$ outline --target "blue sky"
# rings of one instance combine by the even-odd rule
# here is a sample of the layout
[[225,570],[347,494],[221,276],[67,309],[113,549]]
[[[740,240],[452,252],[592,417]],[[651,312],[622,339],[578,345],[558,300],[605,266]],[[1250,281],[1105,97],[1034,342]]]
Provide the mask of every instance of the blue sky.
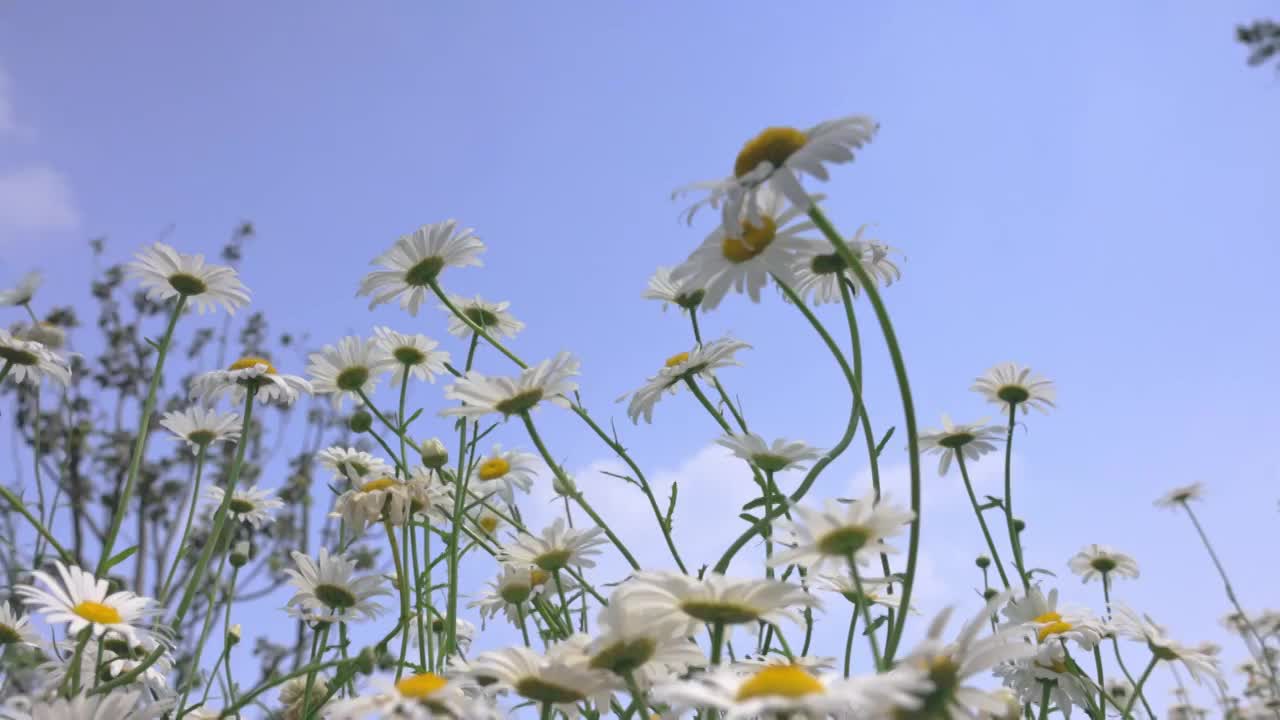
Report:
[[[837,3],[453,4],[240,3],[203,7],[158,3],[54,9],[39,3],[5,4],[0,16],[0,285],[34,266],[46,271],[48,302],[83,301],[90,269],[83,238],[106,234],[119,258],[173,226],[172,242],[186,252],[213,252],[242,217],[259,227],[244,272],[258,308],[323,343],[382,323],[443,337],[444,319],[429,307],[415,322],[393,308],[369,312],[352,295],[367,262],[401,234],[427,222],[457,217],[487,241],[486,268],[447,274],[450,289],[508,301],[530,327],[515,345],[530,359],[569,349],[583,356],[585,398],[598,414],[614,413],[625,440],[647,467],[706,485],[698,518],[720,499],[727,466],[706,453],[715,431],[686,396],[659,406],[655,425],[632,429],[614,400],[689,342],[686,324],[638,297],[654,266],[680,262],[710,227],[680,225],[668,192],[683,183],[726,174],[742,141],[767,124],[805,125],[852,112],[869,112],[883,123],[880,136],[827,186],[829,212],[844,232],[874,222],[874,235],[905,252],[904,279],[885,293],[908,357],[922,426],[936,426],[942,411],[963,422],[994,413],[966,389],[975,375],[1003,359],[1028,364],[1059,382],[1059,410],[1030,419],[1017,437],[1018,511],[1029,520],[1030,561],[1057,570],[1086,542],[1110,543],[1137,556],[1145,577],[1121,594],[1193,640],[1218,638],[1226,601],[1185,519],[1153,510],[1151,500],[1172,485],[1205,480],[1211,493],[1202,513],[1248,605],[1275,604],[1280,588],[1259,561],[1275,540],[1280,465],[1272,451],[1280,408],[1276,218],[1266,179],[1280,163],[1275,136],[1280,90],[1274,71],[1247,68],[1233,26],[1276,10],[1272,3],[906,5]],[[769,294],[761,305],[732,300],[704,321],[707,334],[733,333],[755,345],[745,367],[724,373],[759,432],[830,445],[843,422],[838,373],[795,311]],[[970,558],[981,542],[954,478],[927,473],[926,533],[936,577],[922,610],[970,596]],[[606,456],[578,426],[544,412],[553,449],[585,469]],[[873,349],[868,402],[878,427],[901,424],[885,357]],[[848,493],[861,482],[862,458],[852,453],[823,478],[822,494]],[[624,509],[632,498],[602,476],[597,493]],[[1062,589],[1083,602],[1095,597],[1066,577]],[[431,409],[439,391],[425,387],[418,396]],[[998,468],[990,462],[979,472],[994,484]]]

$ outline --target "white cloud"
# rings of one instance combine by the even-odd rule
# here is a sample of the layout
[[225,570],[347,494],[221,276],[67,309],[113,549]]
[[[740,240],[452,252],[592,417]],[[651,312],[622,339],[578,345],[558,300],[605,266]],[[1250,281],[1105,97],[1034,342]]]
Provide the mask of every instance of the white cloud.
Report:
[[74,203],[70,185],[65,176],[53,168],[42,165],[34,165],[13,170],[0,170],[0,239],[19,238],[19,234],[46,231],[62,231],[75,229],[79,223],[79,216]]

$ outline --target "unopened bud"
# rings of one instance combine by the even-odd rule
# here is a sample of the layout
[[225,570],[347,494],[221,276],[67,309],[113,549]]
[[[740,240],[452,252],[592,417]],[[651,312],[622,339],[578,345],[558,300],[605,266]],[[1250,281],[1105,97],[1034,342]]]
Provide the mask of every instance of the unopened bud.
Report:
[[242,625],[237,623],[231,626],[227,633],[226,641],[228,646],[233,646],[240,642],[242,635]]
[[349,428],[354,432],[359,433],[363,433],[367,432],[371,429],[373,420],[372,416],[368,412],[361,410],[356,410],[349,419],[348,424]]
[[1013,525],[1015,530],[1020,533],[1025,530],[1026,524],[1023,520],[1016,518],[1013,521]]
[[975,563],[978,568],[984,569],[988,568],[991,564],[991,559],[985,555],[980,555],[976,558]]
[[230,554],[230,561],[233,567],[238,568],[242,567],[247,564],[250,558],[251,548],[249,541],[237,541],[233,547]]
[[567,496],[573,496],[578,492],[576,484],[572,477],[566,473],[562,472],[556,474],[552,484],[553,491],[558,495]]
[[432,438],[425,441],[421,444],[420,451],[423,465],[430,469],[438,470],[444,467],[449,461],[449,453],[442,441],[437,438]]
[[998,594],[997,590],[993,588],[989,588],[984,591],[983,595],[984,601],[989,601],[993,598]]

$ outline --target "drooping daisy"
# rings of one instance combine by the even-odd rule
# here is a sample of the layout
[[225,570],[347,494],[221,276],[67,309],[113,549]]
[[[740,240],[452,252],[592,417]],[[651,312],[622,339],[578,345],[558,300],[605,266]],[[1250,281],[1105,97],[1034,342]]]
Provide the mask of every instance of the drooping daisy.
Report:
[[41,645],[41,638],[30,625],[29,618],[19,614],[12,610],[7,602],[0,602],[0,649],[13,645],[25,645],[36,647]]
[[1084,583],[1096,579],[1120,577],[1135,578],[1139,577],[1139,569],[1135,559],[1125,554],[1121,553],[1106,545],[1090,544],[1072,557],[1068,563],[1070,570],[1081,577]]
[[883,496],[877,504],[875,490],[870,490],[860,499],[847,503],[828,498],[821,510],[795,505],[792,510],[796,517],[793,521],[779,520],[777,526],[784,536],[789,533],[790,539],[781,541],[792,546],[775,554],[768,564],[776,566],[798,563],[813,572],[820,572],[829,567],[848,569],[848,563],[853,560],[861,564],[871,557],[884,553],[894,553],[898,550],[884,541],[904,531],[916,515],[911,510],[893,505]]
[[760,215],[761,196],[768,192],[785,196],[801,213],[809,210],[811,201],[798,178],[803,173],[823,181],[829,179],[825,165],[851,162],[854,158],[853,151],[859,149],[874,137],[879,125],[867,115],[852,115],[825,122],[804,130],[783,126],[769,127],[747,142],[736,156],[732,176],[722,180],[696,183],[678,191],[702,190],[709,194],[685,212],[689,221],[701,206],[723,207],[724,223],[735,230],[739,218],[754,222]]
[[498,557],[500,561],[522,566],[535,566],[545,571],[554,573],[570,565],[590,568],[596,566],[593,557],[599,554],[599,547],[607,542],[602,536],[604,531],[599,527],[577,529],[568,527],[563,518],[557,518],[537,536],[513,532],[509,542],[499,549]]
[[[248,524],[256,530],[272,522],[274,513],[285,506],[274,491],[260,489],[254,485],[249,487],[237,487],[233,493],[228,506],[228,513],[234,519]],[[221,487],[211,486],[206,489],[206,498],[213,510],[220,507],[224,500],[225,492]]]
[[840,594],[851,603],[858,604],[863,601],[873,606],[878,606],[897,611],[901,609],[901,593],[892,593],[893,581],[882,578],[859,578],[862,588],[861,594],[856,584],[848,571],[836,574],[824,574],[817,577],[822,587]]
[[579,374],[580,361],[567,352],[561,352],[552,358],[523,370],[518,378],[500,377],[489,377],[473,371],[446,388],[445,397],[451,400],[462,401],[464,405],[443,409],[440,414],[446,416],[455,415],[473,419],[500,412],[504,417],[530,411],[544,401],[568,408],[572,405],[569,398],[579,385],[572,378]]
[[759,218],[742,222],[740,231],[730,230],[724,225],[715,228],[686,261],[672,270],[671,278],[674,282],[704,289],[701,305],[705,310],[715,310],[730,290],[747,293],[753,302],[759,302],[761,290],[772,275],[790,286],[794,285],[793,269],[794,253],[806,244],[805,233],[813,229],[813,225],[807,221],[797,221],[803,211],[786,207],[782,197],[772,192],[762,193]]
[[652,622],[632,610],[628,590],[620,589],[611,596],[609,604],[601,609],[597,619],[599,628],[597,636],[585,647],[588,667],[611,672],[620,688],[625,686],[620,679],[630,674],[643,687],[647,687],[657,680],[672,674],[683,673],[691,666],[705,666],[708,662],[700,647],[685,634],[686,626],[683,622]]
[[27,273],[21,278],[16,286],[12,288],[0,290],[0,305],[7,306],[21,306],[29,304],[42,283],[43,275],[35,270]]
[[192,380],[190,392],[191,397],[200,399],[207,404],[212,404],[222,397],[229,395],[234,402],[238,403],[244,400],[247,387],[256,388],[255,399],[263,403],[276,403],[287,407],[296,401],[300,393],[313,393],[312,386],[307,380],[299,376],[280,374],[269,360],[259,357],[248,356],[236,360],[225,370],[210,371],[197,376]]
[[408,519],[412,503],[412,498],[408,484],[390,475],[385,475],[379,478],[364,481],[341,494],[335,501],[331,517],[340,517],[348,530],[354,536],[359,536],[368,526],[377,524],[385,520],[394,527],[401,527]]
[[70,368],[64,359],[40,343],[19,338],[0,328],[0,368],[8,368],[6,377],[16,383],[38,384],[43,377],[48,377],[65,386],[70,382]]
[[1121,603],[1114,604],[1111,626],[1119,635],[1146,643],[1155,657],[1161,660],[1180,663],[1196,681],[1202,683],[1207,679],[1212,680],[1221,687],[1225,684],[1222,675],[1215,658],[1197,650],[1183,645],[1167,636],[1165,629]]
[[342,338],[336,345],[326,345],[320,352],[309,355],[307,374],[312,378],[312,389],[317,394],[330,394],[334,409],[340,409],[348,396],[360,403],[360,393],[367,395],[373,392],[377,384],[379,365],[382,353],[376,341],[351,336]]
[[[826,240],[811,240],[796,249],[792,262],[793,290],[802,298],[809,300],[815,305],[843,302],[841,283],[847,281],[854,284],[847,286],[852,294],[858,290],[858,278],[849,269],[847,261]],[[901,278],[901,270],[890,256],[896,249],[884,244],[862,239],[866,226],[861,226],[854,238],[846,243],[847,249],[873,281],[886,287]]]
[[478,495],[483,496],[496,493],[508,504],[514,503],[514,489],[519,488],[523,493],[529,491],[535,478],[539,462],[539,458],[531,454],[513,450],[504,452],[500,445],[495,444],[489,454],[482,459],[475,466],[469,488]]
[[127,591],[109,592],[107,579],[96,579],[93,574],[75,566],[68,566],[54,560],[61,583],[43,571],[37,570],[32,573],[35,580],[47,587],[47,591],[33,585],[19,584],[14,590],[26,603],[41,612],[49,624],[67,623],[67,635],[74,636],[86,628],[90,628],[93,637],[112,635],[136,645],[152,641],[152,635],[147,626],[160,609],[152,599]]
[[[554,584],[548,572],[534,566],[524,566],[512,564],[504,564],[498,576],[486,584],[469,606],[478,609],[482,619],[490,619],[500,611],[513,623],[518,623],[522,607],[533,599],[555,592]],[[570,578],[562,578],[562,587],[565,580]]]
[[[508,311],[510,303],[506,301],[490,302],[477,295],[473,298],[449,295],[449,301],[470,321],[491,336],[513,338],[524,329],[525,323],[518,320]],[[469,337],[473,331],[471,325],[452,313],[448,306],[441,304],[440,308],[449,313],[448,332],[457,337]]]
[[971,389],[985,396],[987,400],[1001,407],[1006,415],[1011,409],[1020,407],[1024,415],[1033,407],[1042,412],[1046,412],[1053,407],[1056,396],[1056,388],[1052,381],[1037,375],[1033,375],[1031,369],[1011,362],[996,365],[987,371],[983,376],[976,379]]
[[446,267],[482,266],[478,256],[486,248],[470,228],[458,230],[457,221],[452,219],[439,223],[425,225],[408,235],[403,236],[387,251],[375,258],[372,264],[378,265],[385,269],[370,272],[362,280],[356,296],[371,295],[370,309],[399,297],[399,305],[415,317],[432,284]]
[[525,699],[540,705],[549,705],[570,719],[580,715],[579,703],[591,702],[598,710],[608,708],[611,695],[609,674],[582,665],[579,657],[565,657],[566,653],[574,650],[567,642],[550,647],[546,655],[541,655],[528,648],[516,647],[483,653],[471,663],[472,675],[515,693]]
[[174,434],[176,439],[185,441],[193,451],[198,451],[216,442],[227,441],[235,442],[240,438],[241,415],[233,412],[220,413],[215,410],[194,405],[182,410],[169,412],[162,416],[160,424]]
[[996,444],[1002,440],[1002,428],[985,424],[985,420],[970,424],[953,424],[948,414],[942,414],[943,429],[939,430],[927,430],[919,435],[920,452],[930,452],[940,455],[938,472],[940,476],[946,474],[957,452],[961,453],[965,460],[978,460],[982,455],[996,451]]
[[730,450],[734,456],[741,458],[766,472],[778,472],[788,469],[798,470],[807,467],[807,461],[819,458],[822,454],[817,449],[801,441],[790,441],[784,438],[776,439],[770,444],[757,434],[746,432],[739,435],[725,435],[715,440],[718,444]]
[[649,299],[661,301],[663,310],[667,308],[668,304],[675,304],[684,311],[692,311],[700,305],[705,295],[705,290],[688,282],[677,282],[671,278],[671,269],[666,267],[658,267],[655,272],[648,280],[648,287],[641,297]]
[[1157,499],[1154,503],[1156,507],[1164,509],[1176,509],[1187,503],[1202,499],[1204,492],[1204,485],[1198,482],[1184,486],[1176,487]]
[[380,477],[393,474],[393,467],[385,461],[369,453],[357,449],[338,446],[332,446],[319,452],[316,457],[320,463],[336,475],[355,483],[369,477]]
[[205,263],[203,254],[183,255],[165,243],[158,242],[138,252],[135,260],[126,265],[126,273],[140,282],[150,300],[164,301],[181,296],[201,314],[218,306],[223,307],[230,315],[249,302],[249,292],[239,279],[235,270],[230,267]]
[[618,402],[631,397],[627,412],[633,423],[637,423],[642,415],[651,424],[654,406],[666,394],[675,394],[683,387],[686,378],[714,379],[714,371],[721,368],[740,365],[735,356],[739,350],[750,348],[749,344],[727,336],[677,354],[666,360],[662,369],[655,375],[647,379],[644,385],[632,393],[628,393],[618,398]]
[[371,575],[358,578],[354,577],[355,563],[340,555],[330,556],[326,548],[321,548],[316,560],[295,550],[291,555],[299,569],[286,569],[290,582],[298,591],[286,605],[291,608],[297,607],[310,612],[312,618],[351,622],[366,619],[376,619],[383,609],[371,599],[377,596],[390,594],[381,576]]
[[406,372],[417,379],[433,382],[436,375],[446,372],[446,364],[450,359],[450,352],[436,349],[440,343],[423,335],[417,334],[413,335],[403,334],[386,327],[376,327],[374,330],[377,347],[382,355],[375,365],[378,372],[390,372],[392,385],[398,386],[403,382]]
[[690,634],[703,623],[722,623],[728,625],[762,622],[776,625],[785,620],[802,623],[801,610],[806,607],[821,607],[820,601],[799,586],[770,579],[730,578],[710,571],[701,579],[678,573],[645,571],[638,573],[626,583],[628,608],[635,614],[638,622],[662,623],[681,617],[686,624],[685,633]]

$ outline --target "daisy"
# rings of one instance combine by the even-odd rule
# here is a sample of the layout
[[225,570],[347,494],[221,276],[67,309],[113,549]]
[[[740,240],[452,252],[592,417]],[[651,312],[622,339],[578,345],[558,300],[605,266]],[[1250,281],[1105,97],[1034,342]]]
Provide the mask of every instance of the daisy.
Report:
[[43,377],[48,377],[65,386],[70,383],[70,370],[67,361],[40,343],[19,338],[0,328],[0,377],[9,377],[16,383],[38,384]]
[[[82,659],[77,666],[75,658],[79,642],[73,636],[57,644],[57,651],[38,668],[46,680],[46,687],[55,690],[62,687],[72,673],[79,672],[80,687],[90,687],[98,682],[115,678],[137,668],[156,647],[154,640],[145,644],[133,645],[120,638],[108,636],[101,643],[91,639],[85,644],[80,654]],[[131,683],[125,689],[149,689],[161,695],[169,692],[169,676],[172,670],[173,656],[166,650]]]
[[318,452],[317,458],[321,465],[340,477],[354,483],[368,477],[380,477],[393,474],[393,467],[385,461],[367,452],[348,447],[332,446]]
[[307,370],[312,379],[312,388],[316,394],[331,394],[334,410],[340,409],[348,396],[359,401],[362,393],[366,396],[374,391],[378,377],[377,371],[382,354],[376,340],[367,340],[356,337],[343,337],[336,346],[327,344],[320,352],[310,355]]
[[648,280],[648,287],[641,297],[648,299],[661,301],[663,310],[667,308],[668,304],[675,304],[685,311],[695,310],[701,303],[705,295],[705,290],[686,282],[675,282],[671,276],[671,269],[666,267],[658,267],[655,272]]
[[1045,685],[1050,686],[1050,702],[1062,710],[1064,717],[1069,717],[1073,706],[1087,707],[1089,702],[1089,691],[1068,667],[1066,650],[1062,643],[1049,642],[1039,646],[1033,656],[1019,659],[999,666],[993,671],[1016,695],[1021,702],[1038,704],[1042,701]]
[[39,647],[41,643],[41,638],[30,625],[29,618],[18,614],[11,610],[8,602],[0,602],[0,648],[5,648],[11,645],[26,645],[34,647]]
[[589,568],[596,566],[593,557],[599,554],[599,547],[607,542],[602,536],[604,531],[599,527],[576,529],[567,527],[563,518],[556,518],[553,523],[542,531],[541,536],[534,536],[530,534],[512,534],[509,543],[499,548],[498,559],[502,562],[523,566],[535,566],[552,574],[571,565]]
[[761,436],[748,432],[738,435],[726,435],[715,440],[718,444],[730,450],[733,455],[745,460],[766,472],[779,472],[786,469],[798,470],[807,467],[807,461],[819,458],[821,454],[818,450],[801,441],[789,441],[784,438],[774,440],[772,444],[766,443]]
[[747,293],[753,302],[759,302],[761,290],[772,275],[788,285],[794,285],[793,268],[794,252],[805,246],[806,238],[802,235],[814,227],[807,221],[796,222],[804,211],[786,207],[783,198],[775,193],[763,193],[759,217],[743,222],[740,230],[731,230],[722,225],[714,229],[686,261],[672,270],[671,278],[674,282],[705,289],[701,305],[706,310],[714,310],[730,290]]
[[354,579],[355,563],[340,555],[330,556],[326,548],[321,548],[317,560],[296,551],[290,553],[299,570],[285,569],[290,578],[289,583],[299,590],[287,604],[314,613],[313,618],[332,621],[340,620],[348,622],[363,619],[376,619],[382,610],[381,606],[371,600],[374,596],[390,594],[381,576],[372,575]]
[[1083,582],[1088,582],[1096,578],[1107,579],[1113,577],[1138,578],[1139,571],[1136,561],[1128,555],[1121,553],[1106,545],[1090,544],[1071,558],[1068,564],[1071,571],[1081,577]]
[[975,461],[983,455],[996,450],[996,443],[1000,442],[1003,430],[999,427],[985,424],[985,419],[973,424],[953,424],[949,416],[943,413],[942,418],[943,429],[939,430],[927,430],[919,435],[920,451],[940,454],[938,474],[941,476],[946,474],[958,451],[966,460]]
[[132,645],[151,640],[151,633],[146,627],[161,610],[151,598],[143,597],[128,591],[109,593],[107,579],[96,579],[93,574],[75,566],[68,566],[54,560],[60,582],[41,570],[33,571],[33,577],[49,589],[45,590],[26,584],[16,586],[16,592],[28,606],[33,606],[44,615],[48,624],[67,623],[68,636],[74,636],[89,627],[93,637],[102,637],[108,634],[127,640]]
[[340,518],[354,536],[359,536],[368,526],[377,524],[385,520],[394,527],[402,527],[408,518],[413,500],[408,484],[390,475],[385,475],[379,478],[367,481],[343,493],[336,499],[330,516]]
[[67,339],[66,331],[62,327],[50,322],[39,322],[31,325],[20,324],[15,327],[13,333],[22,339],[43,344],[47,350],[55,351],[65,347]]
[[[523,566],[511,564],[504,564],[499,575],[487,584],[468,606],[478,609],[482,619],[489,619],[501,612],[513,623],[518,623],[521,606],[532,599],[555,592],[554,584],[549,582],[550,576],[547,572],[535,566]],[[566,578],[562,578],[562,584]]]
[[446,408],[439,413],[445,416],[457,415],[473,420],[492,413],[502,413],[504,417],[529,412],[544,400],[566,408],[571,407],[569,397],[578,387],[578,383],[570,378],[579,374],[580,361],[565,351],[554,357],[522,371],[518,378],[488,377],[473,371],[468,373],[445,389],[445,398],[465,403],[459,407]]
[[795,666],[800,667],[812,673],[824,672],[832,670],[836,667],[837,659],[829,656],[796,656],[790,659],[781,654],[772,653],[764,656],[758,655],[747,655],[730,666],[739,672],[753,673],[765,667],[774,666]]
[[163,301],[182,296],[201,314],[220,305],[230,314],[249,302],[249,290],[241,283],[234,268],[205,263],[203,254],[183,255],[165,243],[158,242],[138,252],[135,260],[126,265],[126,274],[139,280],[150,300]]
[[798,179],[802,173],[823,181],[828,179],[826,164],[848,163],[854,159],[853,151],[859,149],[874,137],[879,125],[867,115],[851,115],[822,123],[804,130],[785,126],[769,127],[747,142],[736,156],[732,176],[722,180],[697,183],[678,190],[677,194],[690,190],[705,190],[709,195],[686,211],[686,219],[690,221],[700,206],[707,205],[714,208],[723,205],[724,222],[734,230],[739,217],[753,222],[759,217],[762,194],[770,193],[784,196],[801,212],[808,212],[812,202]]
[[426,671],[426,673],[407,675],[397,681],[386,678],[376,678],[371,681],[375,688],[374,693],[335,702],[323,716],[332,720],[361,720],[370,716],[399,720],[428,720],[439,717],[457,718],[466,717],[477,717],[459,683]]
[[449,313],[448,332],[457,337],[468,337],[474,332],[471,325],[475,325],[491,336],[513,338],[524,329],[525,325],[506,310],[510,305],[508,301],[490,302],[479,296],[472,298],[450,295],[449,300],[458,311],[469,320],[469,324],[452,312],[448,306],[443,304],[438,307]]
[[818,580],[823,588],[840,594],[851,603],[859,605],[863,602],[897,611],[901,609],[901,594],[892,593],[893,581],[880,578],[859,579],[862,589],[861,593],[848,572],[831,575],[827,574],[819,575]]
[[[843,256],[835,251],[831,244],[824,240],[809,240],[797,249],[792,260],[793,289],[799,297],[809,299],[816,305],[843,302],[841,284],[847,280],[856,283],[858,278],[851,273],[846,273],[848,265]],[[854,238],[846,243],[846,247],[872,280],[887,287],[901,278],[901,270],[889,255],[897,250],[889,246],[875,241],[862,240],[866,225],[859,228]],[[857,288],[856,284],[849,286],[850,292],[856,292]]]
[[240,436],[241,417],[235,412],[221,413],[214,410],[194,405],[180,411],[173,411],[163,415],[159,423],[175,435],[175,439],[185,441],[193,451],[198,451],[216,442],[227,441],[237,441]]
[[971,389],[985,396],[987,400],[1001,407],[1006,414],[1020,406],[1025,415],[1031,406],[1044,413],[1055,404],[1056,390],[1053,382],[1037,375],[1033,375],[1031,370],[1011,362],[997,365],[990,369],[981,377],[977,378]]
[[546,655],[540,655],[529,648],[515,647],[483,653],[472,662],[471,673],[478,679],[488,680],[499,688],[510,690],[525,699],[544,706],[549,705],[570,719],[580,715],[579,703],[591,701],[597,709],[608,708],[612,694],[609,688],[609,676],[602,671],[584,667],[577,658],[569,654],[573,649],[569,643],[561,643],[550,648]]
[[1159,498],[1154,503],[1156,507],[1164,509],[1175,509],[1192,501],[1197,501],[1203,499],[1204,489],[1203,484],[1198,482],[1189,485],[1176,487]]
[[1071,640],[1085,650],[1090,652],[1106,633],[1101,623],[1087,610],[1079,608],[1058,607],[1058,589],[1052,589],[1046,598],[1038,586],[1032,586],[1020,597],[1010,599],[1003,612],[1007,620],[1007,625],[1013,627],[1030,625],[1035,629],[1038,641],[1043,643],[1049,640]]
[[438,470],[444,467],[449,462],[449,451],[442,441],[438,438],[433,437],[423,442],[418,449],[424,466],[433,470]]
[[133,720],[149,720],[159,717],[171,708],[160,704],[147,705],[141,701],[145,694],[137,691],[120,691],[92,696],[82,694],[69,699],[60,697],[25,703],[25,710],[12,706],[0,708],[0,717],[15,720],[117,720],[124,717]]
[[[287,681],[280,686],[278,696],[279,702],[285,709],[284,720],[302,720],[303,702],[307,698],[308,678],[304,676]],[[310,702],[313,710],[317,711],[316,716],[325,717],[315,705],[322,698],[328,694],[330,678],[322,674],[318,673],[310,679]]]
[[628,609],[636,615],[638,622],[661,623],[680,618],[686,623],[685,634],[692,634],[701,623],[720,623],[731,625],[760,622],[778,625],[785,619],[797,623],[803,622],[799,611],[805,607],[821,607],[820,601],[799,586],[774,580],[730,578],[710,571],[701,579],[677,573],[645,571],[638,573],[626,584]]
[[850,560],[862,564],[871,556],[898,551],[886,543],[886,539],[901,533],[915,517],[914,511],[893,505],[884,497],[877,503],[875,490],[870,490],[861,499],[847,503],[828,498],[821,511],[795,504],[792,509],[798,517],[794,520],[779,520],[777,527],[791,536],[789,549],[776,553],[769,562],[772,567],[798,563],[811,571],[820,572],[830,565],[847,568]]
[[[455,636],[456,652],[466,654],[476,634],[476,628],[474,624],[462,618],[457,618],[455,622]],[[446,626],[445,619],[437,615],[429,624],[432,633],[440,637],[436,644],[443,648]],[[417,648],[416,633],[411,638],[411,644]]]
[[386,252],[374,259],[372,264],[379,265],[384,269],[371,272],[364,277],[357,292],[357,296],[371,295],[370,309],[399,297],[399,305],[415,317],[430,287],[445,267],[482,266],[478,256],[486,248],[471,229],[458,230],[456,221],[451,219],[441,223],[425,225],[408,235],[403,236]]
[[609,604],[601,609],[597,617],[599,633],[585,648],[589,667],[610,672],[619,677],[625,677],[629,674],[643,687],[648,687],[658,680],[673,674],[683,673],[691,666],[703,667],[708,663],[700,647],[685,634],[686,625],[682,622],[649,622],[631,609],[628,590],[619,590],[612,595]]
[[696,347],[686,352],[680,352],[667,359],[658,374],[649,378],[641,388],[618,398],[618,402],[631,397],[627,412],[635,424],[641,416],[651,424],[654,407],[664,394],[674,394],[678,392],[687,378],[715,379],[714,371],[725,367],[742,365],[734,357],[739,350],[750,348],[749,344],[726,336]]
[[472,480],[469,487],[481,496],[497,493],[509,506],[514,502],[514,489],[518,488],[527,494],[532,486],[540,460],[535,455],[514,450],[503,452],[501,446],[495,444],[489,454],[476,464],[472,474]]
[[[254,485],[247,488],[237,487],[233,493],[227,509],[230,516],[241,522],[246,523],[256,530],[272,522],[274,513],[286,505],[274,491],[262,490]],[[221,487],[212,486],[206,489],[206,499],[215,510],[223,504],[225,492]]]
[[416,378],[434,383],[435,375],[445,373],[447,364],[450,359],[450,353],[436,349],[440,344],[423,335],[418,334],[412,335],[403,334],[386,327],[375,327],[374,332],[376,345],[382,356],[376,363],[375,369],[380,372],[391,372],[391,381],[393,385],[401,385],[407,373]]
[[1197,682],[1202,683],[1206,677],[1220,686],[1225,687],[1220,668],[1213,657],[1197,650],[1183,645],[1169,638],[1164,628],[1156,624],[1148,617],[1142,616],[1122,603],[1115,603],[1111,626],[1119,635],[1146,643],[1154,656],[1160,660],[1179,662]]
[[234,402],[243,402],[248,386],[256,389],[255,398],[264,403],[274,402],[287,407],[296,401],[300,393],[313,393],[312,385],[306,380],[297,376],[279,374],[270,361],[260,357],[247,356],[236,360],[225,370],[210,371],[197,376],[192,380],[190,396],[200,398],[207,404],[212,404],[225,395],[229,395]]
[[[1134,685],[1123,677],[1113,676],[1106,678],[1104,686],[1107,697],[1111,704],[1118,708],[1124,708],[1128,703],[1134,692]],[[1141,711],[1140,706],[1135,706],[1130,711],[1136,716]]]
[[25,274],[14,288],[0,290],[0,305],[7,306],[21,306],[29,304],[42,283],[42,274],[36,271],[32,271]]

